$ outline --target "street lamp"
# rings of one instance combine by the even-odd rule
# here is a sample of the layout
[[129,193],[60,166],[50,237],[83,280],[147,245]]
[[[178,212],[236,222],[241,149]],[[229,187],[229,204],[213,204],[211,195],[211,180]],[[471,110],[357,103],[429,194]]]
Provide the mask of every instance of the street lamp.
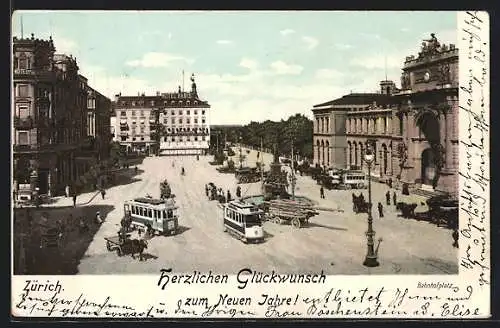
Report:
[[373,220],[372,215],[371,185],[371,166],[374,160],[374,156],[372,152],[371,148],[367,148],[365,155],[365,161],[368,167],[368,216],[368,231],[366,232],[367,238],[367,254],[365,259],[363,265],[369,267],[375,267],[379,266],[379,262],[377,260],[377,255],[374,249],[374,238],[375,232],[373,229],[372,224]]

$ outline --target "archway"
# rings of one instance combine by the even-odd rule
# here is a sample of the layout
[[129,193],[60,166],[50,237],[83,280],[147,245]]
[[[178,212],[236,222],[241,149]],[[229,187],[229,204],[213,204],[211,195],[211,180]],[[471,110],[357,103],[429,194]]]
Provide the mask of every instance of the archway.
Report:
[[355,142],[353,143],[354,147],[354,166],[357,166],[358,164],[358,150],[357,143]]
[[415,121],[420,133],[423,134],[430,147],[423,151],[421,157],[421,180],[423,184],[432,185],[435,189],[440,176],[440,171],[444,162],[443,155],[443,148],[440,142],[440,127],[438,115],[433,110],[426,109],[416,114]]
[[421,159],[421,178],[422,184],[429,185],[433,185],[437,174],[437,168],[435,162],[435,156],[433,151],[431,148],[427,148],[422,152]]
[[317,163],[319,164],[321,163],[320,154],[320,142],[318,139],[316,145],[317,151],[316,149],[317,155]]
[[358,144],[360,145],[360,169],[363,169],[364,163],[364,153],[365,149],[363,143]]
[[327,159],[327,166],[330,167],[330,150],[329,141],[326,141],[325,147],[326,145]]
[[352,165],[352,145],[350,141],[348,143],[348,167]]
[[323,139],[321,142],[321,150],[322,148],[321,155],[322,155],[321,159],[321,163],[320,163],[323,168],[325,164],[325,147]]
[[382,151],[383,155],[382,166],[382,171],[385,176],[387,174],[388,158],[388,152],[386,144],[382,144]]

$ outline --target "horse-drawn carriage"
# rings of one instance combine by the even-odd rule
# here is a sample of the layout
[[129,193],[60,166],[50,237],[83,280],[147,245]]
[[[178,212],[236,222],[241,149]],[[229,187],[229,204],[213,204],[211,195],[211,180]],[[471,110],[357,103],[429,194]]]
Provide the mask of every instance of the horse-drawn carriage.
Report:
[[309,219],[318,213],[313,208],[310,204],[295,200],[278,199],[267,202],[266,207],[266,219],[278,224],[290,223],[293,227],[298,228],[305,226],[309,223]]
[[122,256],[127,254],[131,254],[132,258],[135,258],[135,254],[139,254],[139,260],[142,261],[143,257],[143,251],[147,248],[148,244],[146,240],[142,239],[131,239],[129,234],[124,233],[120,232],[117,236],[105,237],[107,250],[111,252],[116,251],[118,256]]
[[362,193],[358,196],[356,196],[353,192],[352,196],[353,208],[354,213],[358,214],[359,213],[367,213],[369,208],[369,203],[365,200],[363,195]]
[[236,169],[235,174],[236,179],[237,179],[240,184],[257,182],[261,180],[261,173],[259,169],[257,167],[253,168],[247,167],[243,167],[245,168],[240,168]]

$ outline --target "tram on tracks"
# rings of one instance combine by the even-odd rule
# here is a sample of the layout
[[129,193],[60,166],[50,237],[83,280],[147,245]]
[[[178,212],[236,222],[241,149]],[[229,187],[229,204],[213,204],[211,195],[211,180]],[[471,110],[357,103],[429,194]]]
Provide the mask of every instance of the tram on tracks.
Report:
[[246,203],[239,200],[234,200],[222,205],[224,231],[227,232],[245,243],[258,242],[264,242],[264,232],[262,226],[262,217],[264,212],[255,205]]

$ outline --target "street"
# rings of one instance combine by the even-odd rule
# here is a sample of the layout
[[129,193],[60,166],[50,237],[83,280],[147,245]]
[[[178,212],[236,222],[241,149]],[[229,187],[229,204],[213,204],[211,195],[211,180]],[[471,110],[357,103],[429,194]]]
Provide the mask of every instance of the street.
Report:
[[[216,202],[206,199],[204,185],[209,182],[229,190],[234,197],[237,184],[233,174],[220,174],[208,163],[213,156],[205,156],[196,161],[196,157],[148,157],[137,167],[141,170],[135,182],[113,187],[107,190],[106,198],[97,197],[90,202],[95,205],[114,205],[113,209],[95,235],[78,267],[79,274],[128,274],[157,273],[162,268],[172,268],[175,272],[208,271],[227,273],[235,273],[242,268],[250,267],[254,270],[304,273],[323,271],[328,274],[456,274],[458,270],[457,259],[457,249],[452,246],[451,231],[426,222],[397,218],[395,206],[385,206],[385,193],[388,187],[379,183],[372,183],[373,214],[376,246],[379,238],[383,238],[378,252],[380,267],[368,268],[362,265],[366,252],[367,214],[353,214],[352,205],[352,191],[325,190],[325,199],[320,199],[319,185],[309,177],[297,176],[296,195],[305,196],[317,202],[318,206],[344,210],[335,212],[324,211],[310,219],[310,226],[300,229],[268,222],[263,223],[267,241],[260,244],[244,244],[223,231],[221,214]],[[104,238],[117,234],[122,216],[124,201],[149,194],[154,197],[159,197],[159,183],[165,178],[170,182],[178,206],[180,233],[174,236],[157,236],[151,239],[145,252],[146,260],[142,262],[129,256],[118,257],[116,253],[107,251]],[[243,196],[259,194],[260,183],[241,185]],[[245,164],[255,166],[256,152],[251,151]],[[375,205],[380,201],[384,206],[384,217],[380,219]],[[272,158],[271,154],[264,154],[266,169]],[[57,205],[68,205],[71,200],[63,198],[59,200]],[[91,193],[79,196],[81,202],[91,198]],[[186,176],[180,176],[181,166],[185,168]],[[368,197],[366,188],[362,193]]]

